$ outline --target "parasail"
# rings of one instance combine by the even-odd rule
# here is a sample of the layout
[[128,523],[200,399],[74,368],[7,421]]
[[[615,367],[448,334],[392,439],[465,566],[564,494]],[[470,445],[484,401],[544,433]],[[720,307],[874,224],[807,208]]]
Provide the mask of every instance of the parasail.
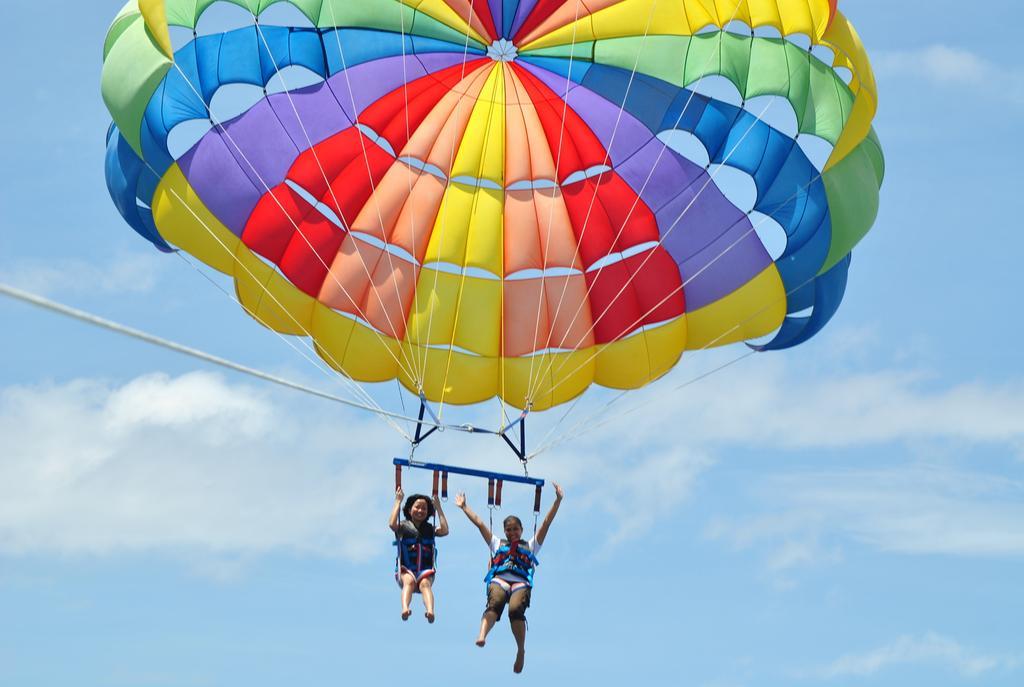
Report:
[[[518,408],[544,409],[574,399],[591,385],[635,389],[665,375],[686,352],[759,339],[758,350],[792,348],[816,334],[834,315],[844,294],[852,249],[874,223],[883,173],[882,149],[872,129],[877,93],[869,61],[856,31],[831,0],[158,0],[130,0],[114,21],[105,41],[102,92],[114,123],[108,135],[106,174],[111,197],[129,225],[160,249],[184,251],[233,278],[241,307],[278,333],[310,337],[323,361],[352,379],[369,382],[393,380],[431,402],[469,404],[496,397]],[[214,7],[233,6],[234,24],[210,28]],[[762,102],[787,111],[791,127],[763,117]],[[731,84],[732,98],[700,88],[712,78]],[[724,180],[740,178],[751,187],[749,198],[738,199]],[[778,229],[773,245],[763,227]],[[828,152],[815,156],[809,140]]]

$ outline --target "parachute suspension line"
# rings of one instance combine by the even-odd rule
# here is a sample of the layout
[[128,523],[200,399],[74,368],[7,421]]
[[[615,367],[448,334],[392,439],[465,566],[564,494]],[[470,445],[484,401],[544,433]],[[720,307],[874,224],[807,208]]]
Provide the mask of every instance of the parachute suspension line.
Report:
[[499,427],[509,426],[511,422],[507,412],[508,406],[503,401],[498,396],[500,412],[499,423]]
[[[245,272],[263,291],[280,310],[288,316],[291,320],[307,337],[312,338],[312,335],[304,325],[296,319],[292,313],[286,309],[264,283],[257,279],[248,266],[243,263],[233,251],[229,249],[203,218],[189,205],[185,201],[175,189],[169,188],[171,194],[193,217],[207,232],[214,240]],[[347,382],[356,392],[357,397],[362,397],[383,412],[383,410],[370,395],[344,372],[341,366],[325,348],[324,353],[329,364],[340,372],[342,380]],[[255,313],[242,306],[257,322],[274,332],[283,341],[284,337]],[[156,178],[160,176],[149,162],[144,163]],[[389,421],[392,427],[402,435],[408,437],[397,425]],[[306,341],[306,347],[313,352],[313,346]],[[238,304],[238,301],[226,293],[227,297]],[[217,285],[208,279],[213,286]]]
[[[196,96],[203,102],[210,117],[210,120],[222,135],[227,139],[249,167],[252,172],[260,182],[266,192],[273,200],[284,216],[289,222],[295,230],[297,234],[303,238],[312,251],[312,245],[305,233],[304,233],[295,220],[285,208],[255,167],[220,121],[215,117],[210,109],[209,105],[205,105],[205,101],[195,86],[177,63],[173,63],[175,67]],[[395,361],[399,368],[405,371],[403,363],[390,348],[384,340],[384,335],[371,326],[368,328],[377,336],[383,347],[391,356]],[[174,193],[175,197],[189,210],[191,214],[204,225],[209,233],[216,238],[215,234],[211,228],[183,201],[177,193]],[[352,302],[357,302],[348,293],[341,284],[337,284],[341,288],[345,296]],[[361,318],[367,322],[370,320],[361,309],[357,307],[358,313]],[[161,176],[147,162],[147,165],[157,178]],[[242,264],[233,251],[227,250],[239,264]],[[305,328],[300,326],[308,337],[312,335]],[[335,367],[341,368],[337,361],[332,361]],[[269,295],[269,290],[264,284],[263,288]],[[279,302],[277,305],[287,312]],[[223,242],[217,241],[223,246]],[[295,322],[295,318],[289,314]],[[250,276],[253,276],[250,271]]]
[[[454,356],[455,338],[458,327],[463,302],[468,266],[468,252],[469,238],[467,233],[466,247],[463,255],[459,289],[448,347],[448,353],[442,388],[438,413],[439,417],[443,417],[445,398],[448,388],[448,382]],[[494,110],[497,105],[497,90],[503,84],[503,80],[495,79],[489,98],[489,106],[487,122],[484,131],[482,145],[484,149],[478,163],[476,178],[481,179],[483,175],[484,165],[486,158],[486,147],[492,133],[491,126],[494,120]],[[481,193],[474,193],[470,218],[475,216]],[[498,64],[491,69],[503,69]],[[504,130],[499,134],[504,136]]]
[[[538,294],[537,310],[535,320],[535,331],[532,345],[536,347],[540,332],[540,315],[546,300],[546,281],[555,203],[555,198],[561,198],[560,171],[565,132],[565,121],[568,109],[568,98],[571,80],[567,78],[565,92],[562,99],[563,105],[555,163],[555,172],[553,182],[552,201],[549,205],[549,209],[544,239],[543,270],[541,276],[541,284]],[[571,45],[567,73],[572,74],[582,0],[575,0],[575,16],[572,26]],[[526,403],[531,403],[535,398],[537,390],[544,376],[539,376],[534,382],[534,369],[538,356],[533,354],[530,358],[530,369],[527,381]],[[549,330],[545,350],[550,348],[551,328],[549,324]],[[550,323],[554,323],[554,318],[549,318]],[[537,228],[540,232],[540,222]]]
[[[382,407],[376,402],[368,392],[352,380],[343,372],[339,373],[323,365],[323,359],[316,356],[311,345],[304,338],[305,350],[296,345],[295,342],[273,329],[254,313],[252,317],[260,324],[271,331],[282,341],[290,347],[332,381],[336,381],[340,378],[342,382],[348,385],[349,389],[355,396],[379,411],[383,411]],[[183,254],[181,250],[176,250],[174,254],[232,302],[244,309],[242,304]],[[402,432],[399,427],[388,420],[388,424],[397,431],[407,437],[407,433]],[[403,416],[407,414],[403,404]]]
[[[590,422],[602,415],[615,404],[627,395],[629,391],[622,391],[603,406],[582,421],[578,423],[551,442],[542,445],[527,458],[531,461],[538,456],[556,447],[633,413],[656,402],[659,399],[650,399],[627,410],[614,417],[607,418],[595,423]],[[749,350],[733,359],[693,378],[669,390],[670,395],[714,375],[758,353],[756,350]]]
[[[658,0],[654,0],[651,4],[640,45],[637,50],[636,55],[609,140],[605,147],[605,155],[601,166],[607,166],[610,158],[610,152],[614,144],[628,98],[633,85],[641,57],[651,26],[652,19],[658,4]],[[590,219],[604,177],[603,173],[597,176],[591,197],[578,238],[575,243],[573,263],[580,259],[580,248],[585,238]],[[574,322],[588,301],[591,290],[604,266],[602,265],[573,316],[568,322]],[[557,319],[565,300],[570,280],[565,278],[553,320]],[[567,107],[572,73],[571,68],[566,76],[567,87],[565,101]],[[531,380],[528,399],[533,402],[538,389],[533,387],[533,380]],[[566,338],[571,330],[568,326],[559,343],[555,348],[560,349],[564,346]],[[551,365],[547,365],[545,370],[542,363],[542,373],[538,378],[538,385],[546,373],[551,371]],[[546,349],[552,348],[549,340]],[[548,359],[552,361],[556,358],[552,355]],[[563,129],[565,113],[563,111]],[[570,54],[575,51],[571,49]]]
[[[440,255],[445,243],[449,197],[449,192],[456,153],[460,140],[459,132],[454,131],[454,125],[448,167],[446,171],[441,204],[434,225],[441,224],[437,243]],[[422,376],[418,382],[421,390],[425,381],[432,338],[432,326],[436,308],[432,304],[428,309],[428,317],[426,337],[419,345],[423,352]],[[473,3],[467,3],[467,14],[464,21],[466,29],[462,64],[460,74],[460,83],[466,80],[466,69],[468,62],[468,50],[472,28],[471,21],[473,10]],[[470,99],[467,91],[461,94],[456,104],[455,117],[448,120],[442,130],[446,128],[449,122],[454,124],[460,120],[464,103]],[[437,292],[440,272],[435,264],[433,277],[432,294]],[[482,69],[476,79],[483,78],[486,74],[486,69]],[[431,228],[431,239],[433,236],[433,227]]]
[[[290,90],[286,84],[279,65],[257,19],[256,24],[256,29],[270,58],[273,63],[277,77],[281,79],[283,89],[308,146],[334,203],[334,208],[349,234],[349,238],[356,241],[351,232],[352,224],[346,217],[322,162],[313,143],[296,105]],[[356,251],[370,287],[380,306],[392,334],[396,334],[398,330],[393,322],[389,311],[375,283],[361,251],[357,246]],[[379,206],[377,202],[373,178],[369,164],[363,135],[360,133],[359,139],[361,144],[369,181],[371,185],[371,198],[377,208],[377,212],[381,230],[381,235],[386,237]],[[344,290],[331,268],[314,248],[303,233],[303,236],[312,252],[331,278],[335,285]],[[395,274],[391,253],[387,249],[387,242],[385,239],[385,250],[391,275]],[[398,346],[406,365],[412,366],[404,347]],[[401,302],[397,281],[393,278],[391,279],[396,295],[396,302]],[[347,66],[345,68],[346,80],[348,80]],[[356,113],[356,124],[358,127],[358,113]],[[342,51],[342,60],[344,65],[344,55]],[[355,304],[354,299],[348,298]]]
[[[716,170],[710,174],[699,190],[664,233],[658,238],[657,247],[661,247],[703,193],[732,156],[772,104],[771,99],[730,150]],[[654,306],[650,308],[630,325],[631,330],[642,323],[645,318],[654,312],[676,294],[684,290],[686,286],[698,276],[720,260],[734,248],[739,245],[765,221],[761,219],[756,226],[752,223],[751,228],[723,250],[707,264],[673,290]],[[629,276],[624,283],[598,316],[592,320],[591,325],[587,331],[588,336],[592,333],[629,286],[633,283],[637,275],[641,273],[655,253],[650,250],[639,265]],[[582,369],[600,354],[601,349],[595,346],[596,351],[589,356],[584,363],[578,366],[573,370],[572,374]],[[566,359],[561,362],[558,368],[554,370],[555,374],[560,373],[570,361]],[[576,316],[582,309],[582,304],[588,302],[584,298]],[[819,173],[812,181],[821,178]],[[734,223],[730,228],[737,225],[742,219]],[[620,235],[625,225],[619,229]],[[550,366],[554,367],[554,359]],[[750,217],[748,212],[744,217]],[[562,379],[571,378],[571,375]]]
[[[505,318],[506,308],[506,277],[508,260],[506,253],[504,196],[501,218],[500,263],[499,320],[499,349],[498,364],[499,382],[497,398],[499,405],[499,426],[503,426],[508,423],[508,417],[505,398],[507,393],[506,380],[506,354],[507,326]],[[508,123],[510,94],[505,92],[505,133],[508,129]],[[506,89],[512,81],[510,77],[505,79]],[[508,138],[506,132],[503,136],[506,147]],[[505,173],[503,168],[503,185],[506,185]],[[507,76],[504,72],[504,66],[502,66],[503,76]]]
[[[590,421],[605,413],[610,407],[626,396],[629,390],[625,390],[620,392],[602,407],[549,443],[548,438],[558,426],[558,424],[548,432],[538,449],[528,457],[528,461],[554,447],[614,420],[609,418],[591,426]],[[778,303],[783,301],[812,282],[815,277],[811,277],[788,291],[780,297],[772,300],[750,315],[723,332],[703,346],[699,351],[707,350],[747,322],[757,317]],[[673,393],[711,376],[759,352],[757,349],[752,349],[731,360],[691,379],[669,391]],[[629,414],[658,400],[651,399],[622,414]],[[587,426],[586,430],[576,432],[578,428]]]
[[396,378],[395,382],[396,382],[397,391],[401,406],[402,410],[402,414],[407,416],[408,414],[404,397],[404,391],[400,381]]
[[[182,198],[175,189],[169,187],[169,192],[193,217],[221,247],[248,275],[263,291],[283,313],[287,314],[294,324],[308,337],[312,338],[311,334],[305,326],[294,317],[291,312],[286,309],[264,283],[257,279],[248,266],[243,263],[233,251],[229,249],[202,217]],[[342,380],[349,384],[356,392],[357,397],[362,396],[366,400],[377,407],[378,413],[384,413],[383,409],[374,401],[370,395],[344,372],[340,372]],[[255,312],[251,312],[246,309],[256,321],[274,333],[280,338],[287,341],[282,334],[271,327]],[[328,363],[337,370],[343,370],[340,365],[325,348],[326,359]],[[388,420],[387,422],[400,434],[408,438],[407,434],[396,424]],[[144,163],[153,175],[159,179],[159,175],[149,162]],[[306,341],[306,347],[312,351],[313,346]],[[224,294],[234,302],[239,302],[229,295]],[[223,292],[215,283],[208,279],[213,285]]]
[[[644,319],[676,294],[684,290],[688,284],[713,265],[748,236],[755,232],[758,226],[771,217],[773,213],[767,215],[756,224],[752,224],[751,228],[724,249],[707,264],[670,292],[657,303],[630,324],[629,329],[638,326]],[[704,346],[701,350],[706,349],[754,318],[810,282],[813,277],[797,287],[785,293],[781,298],[773,300],[750,316],[742,320]],[[600,354],[600,349],[591,354],[567,376],[556,387],[592,361]],[[779,207],[783,206],[822,175],[819,174],[803,185],[783,203]],[[640,269],[646,263],[641,263]],[[730,226],[736,226],[737,222]]]
[[272,375],[204,352],[112,321],[22,290],[0,283],[0,293],[16,300],[75,319],[88,324],[160,347],[287,388],[350,407],[371,412],[384,417],[409,421],[414,419],[380,410]]
[[[400,20],[401,40],[402,49],[403,91],[404,109],[405,139],[407,147],[412,136],[409,114],[408,70],[406,46],[406,31],[404,7],[400,7],[398,12]],[[414,380],[417,390],[421,390],[424,373],[419,355],[412,354],[415,375]],[[417,237],[417,222],[414,213],[409,212],[409,228],[412,235],[412,244],[414,248],[420,246]],[[406,202],[411,202],[413,195],[413,171],[410,167],[407,171],[408,193]],[[423,170],[415,170],[415,176],[417,184],[423,172]],[[408,340],[408,332],[406,331],[404,339]],[[418,255],[413,255],[414,259],[419,260]]]
[[[670,293],[658,303],[637,319],[630,327],[631,328],[644,320],[648,315],[659,307],[701,273],[712,265],[736,245],[756,230],[762,224],[776,213],[772,212],[767,214],[732,244],[726,248],[707,265]],[[711,347],[747,322],[757,317],[773,306],[812,282],[815,277],[811,277],[785,293],[781,298],[775,299],[766,304],[759,309],[704,345],[700,350],[705,350]],[[777,206],[776,212],[791,201],[795,199],[811,185],[823,177],[820,172],[807,182],[799,186],[793,193]],[[551,444],[546,443],[548,438],[557,429],[568,414],[567,412],[560,421],[554,425],[541,442],[541,448],[532,454],[531,458],[551,448]],[[689,384],[704,378],[717,371],[747,357],[752,354],[748,352],[729,363],[677,388],[681,389]],[[593,354],[564,379],[570,378],[573,374],[594,359],[597,354]],[[616,402],[624,396],[626,392],[622,392],[609,402],[605,407],[606,408]],[[604,412],[604,409],[600,409],[587,418],[583,424]],[[675,222],[670,228],[670,232],[676,226]],[[556,443],[563,443],[560,438]],[[578,432],[572,436],[578,436]],[[563,382],[559,382],[556,387]]]
[[[575,409],[585,394],[585,392],[577,395],[569,407],[547,432],[539,443],[539,447],[545,445],[554,432],[566,421],[569,416]],[[535,451],[533,455],[537,455]]]
[[[662,141],[663,144],[658,153],[658,156],[647,175],[641,188],[636,194],[633,202],[627,214],[619,228],[613,240],[612,245],[618,242],[639,202],[663,155],[668,148],[667,142]],[[583,338],[586,339],[589,335],[595,331],[597,323],[611,307],[628,287],[653,255],[653,251],[648,253],[641,265],[638,269],[632,272],[624,285],[617,295],[611,300],[603,313],[595,320],[592,319],[591,325]],[[653,5],[652,7],[652,13],[648,18],[648,22],[641,47],[638,52],[626,91],[627,96],[624,96],[622,105],[619,111],[619,115],[613,130],[613,139],[621,120],[626,100],[628,96],[629,90],[632,86],[638,66],[640,57],[640,53],[646,43],[647,32],[649,31],[651,18],[653,14]],[[604,268],[604,264],[597,269],[597,274],[588,287],[585,295],[570,321],[575,322],[586,305],[589,304],[589,297],[597,280]],[[695,92],[691,90],[686,102],[680,112],[673,126],[674,129],[681,121],[694,97]],[[585,233],[587,224],[602,179],[599,177],[584,224],[583,231]],[[713,181],[714,177],[722,167],[718,167],[691,202],[684,210],[682,214],[685,215],[689,208],[700,194],[706,189],[707,185]],[[700,73],[704,74],[711,65],[716,52],[710,50],[708,56]],[[752,124],[730,152],[725,159],[728,160],[745,138],[755,124]],[[735,20],[743,1],[744,0],[737,0],[732,16],[727,24]],[[542,376],[551,372],[555,363],[555,357],[552,355]],[[658,247],[662,245],[664,240],[681,218],[681,216],[673,224],[665,234],[659,238]],[[556,348],[563,348],[569,330],[568,329]],[[563,287],[563,292],[559,302],[559,310],[562,304],[568,284]],[[564,367],[568,360],[564,360],[556,372],[560,372]],[[606,152],[606,163],[610,155],[610,143]],[[582,240],[582,233],[579,241],[577,241],[577,248],[576,253],[578,257],[579,245]],[[756,119],[760,122],[760,117],[768,110],[767,106]],[[651,313],[646,313],[645,317]],[[554,377],[552,381],[554,384]]]
[[[765,113],[772,104],[770,100],[767,106],[756,116],[755,121],[751,125],[744,133],[736,144],[729,152],[721,164],[705,183],[697,194],[683,210],[666,232],[659,240],[658,245],[661,246],[665,240],[687,213],[700,195],[714,179],[721,168],[737,149],[742,142]],[[643,191],[652,177],[657,165],[664,153],[668,148],[667,143],[662,146],[656,159],[628,213],[626,219],[627,222],[638,203]],[[737,245],[748,236],[771,215],[768,215],[749,230],[732,244],[709,264],[702,268],[702,272],[716,262],[730,250]],[[620,291],[611,301],[612,305],[616,301],[621,294],[632,282],[636,275],[639,274],[643,267],[651,257],[649,253],[640,266],[628,279]],[[812,178],[809,182],[801,186],[786,202],[795,198],[804,190],[822,177],[821,172]],[[680,112],[674,125],[675,127],[679,124],[695,94],[692,90],[686,104]],[[605,310],[593,324],[590,330],[593,330],[597,323],[611,307],[609,306]],[[714,56],[715,52],[710,52],[708,61],[704,68],[705,72],[710,64],[710,57]],[[738,11],[740,5],[738,4],[730,22],[734,20]],[[568,359],[561,364],[559,371],[568,363]],[[643,316],[646,317],[657,308],[653,308]],[[668,296],[657,305],[659,306],[668,300]],[[619,235],[625,226],[625,221],[619,230]],[[644,318],[640,318],[634,325],[638,324]],[[678,292],[677,288],[669,297]],[[779,207],[786,205],[783,202]],[[588,362],[593,359],[593,356],[587,361]],[[695,273],[691,279],[697,276]]]

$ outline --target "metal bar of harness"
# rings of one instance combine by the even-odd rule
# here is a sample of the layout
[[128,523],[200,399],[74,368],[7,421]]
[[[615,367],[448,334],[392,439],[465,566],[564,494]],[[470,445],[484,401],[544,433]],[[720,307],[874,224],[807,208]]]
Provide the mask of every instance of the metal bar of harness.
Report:
[[[516,455],[523,464],[527,463],[526,450],[525,425],[526,418],[530,411],[528,408],[521,413],[518,419],[511,424],[502,428],[497,432]],[[508,432],[514,429],[518,424],[519,430],[519,444],[518,447],[508,435]]]
[[[429,436],[439,429],[440,423],[428,405],[425,397],[421,394],[420,399],[421,403],[419,411],[415,435],[412,446],[416,447]],[[435,423],[433,427],[424,433],[423,430],[423,423],[425,412],[429,412]]]
[[494,472],[433,463],[410,462],[408,459],[396,458],[392,461],[396,467],[408,467],[433,471],[438,470],[444,473],[456,474],[489,479],[499,479],[509,482],[532,485],[536,487],[541,487],[545,484],[545,480],[541,479],[512,474]]

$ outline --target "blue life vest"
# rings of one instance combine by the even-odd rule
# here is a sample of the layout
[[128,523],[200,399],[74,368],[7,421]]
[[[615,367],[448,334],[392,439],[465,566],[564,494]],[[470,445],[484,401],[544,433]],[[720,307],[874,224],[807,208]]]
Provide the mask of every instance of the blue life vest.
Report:
[[418,529],[413,522],[404,519],[400,524],[394,544],[398,547],[398,564],[418,576],[423,572],[434,568],[436,555],[434,526],[430,523],[425,521]]
[[540,563],[530,549],[527,542],[520,540],[515,547],[505,540],[501,540],[499,547],[495,552],[491,561],[491,566],[485,578],[485,583],[490,583],[493,578],[502,573],[511,573],[522,578],[529,586],[533,586],[534,567]]

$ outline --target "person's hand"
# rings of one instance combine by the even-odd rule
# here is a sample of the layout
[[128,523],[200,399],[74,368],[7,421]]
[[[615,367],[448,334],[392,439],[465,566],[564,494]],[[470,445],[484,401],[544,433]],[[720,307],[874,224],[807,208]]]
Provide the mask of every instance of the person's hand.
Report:
[[395,495],[395,502],[401,502],[404,497],[404,493],[403,489],[400,485],[396,490]]
[[556,483],[552,483],[554,487],[556,495],[556,500],[561,501],[564,496],[564,489],[560,485]]
[[464,510],[466,506],[466,497],[464,493],[458,493],[455,498],[455,505],[459,508]]
[[436,495],[436,494],[432,496],[432,500],[433,504],[436,510],[441,508],[441,501],[438,495]]

